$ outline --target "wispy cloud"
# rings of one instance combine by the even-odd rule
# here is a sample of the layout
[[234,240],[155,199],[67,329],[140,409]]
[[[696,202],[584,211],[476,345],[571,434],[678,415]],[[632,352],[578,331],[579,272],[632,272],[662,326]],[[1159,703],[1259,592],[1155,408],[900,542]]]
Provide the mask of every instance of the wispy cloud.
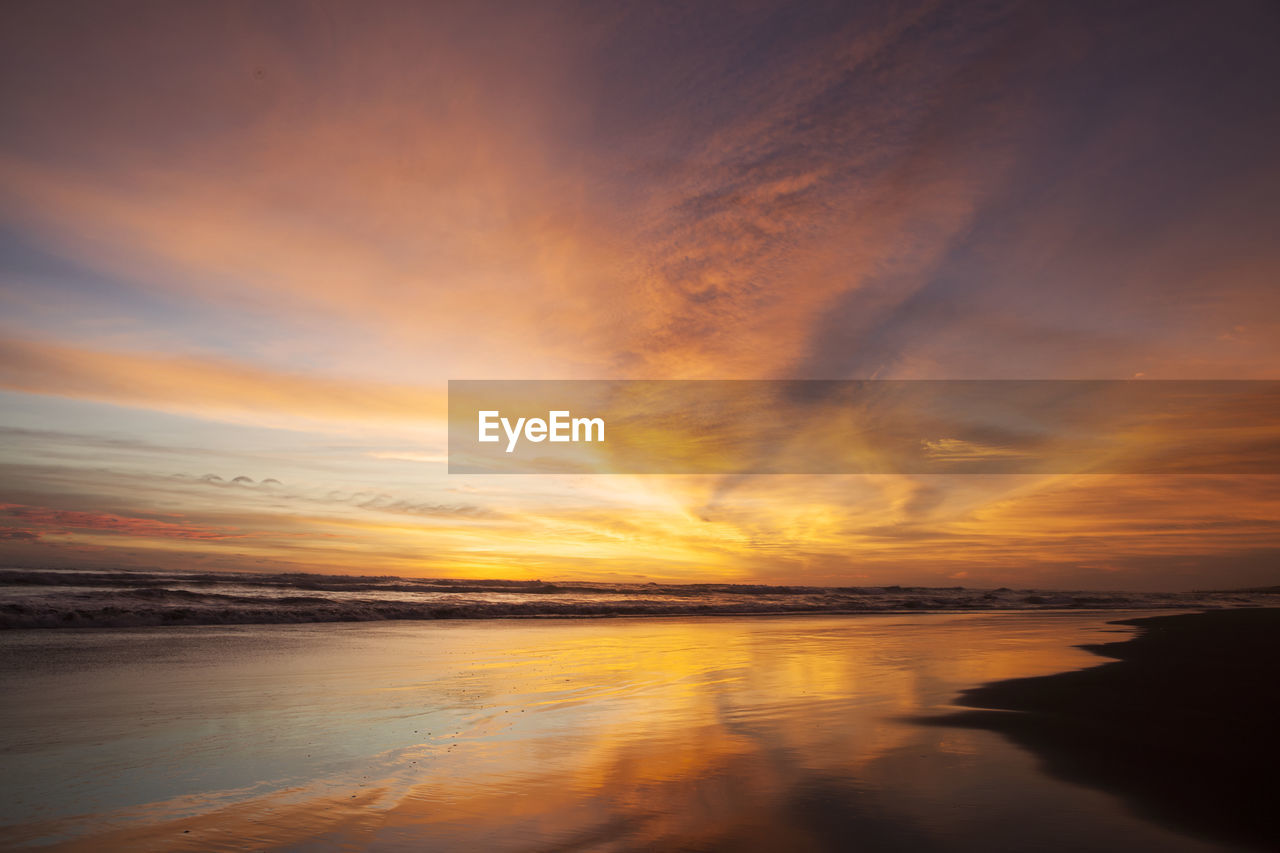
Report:
[[352,381],[277,370],[231,360],[166,354],[99,351],[45,342],[0,339],[0,387],[12,390],[96,400],[213,417],[223,416],[263,420],[294,418],[342,422],[406,422],[429,424],[443,419],[443,402],[438,394],[419,387]]
[[0,503],[0,512],[29,529],[15,531],[18,535],[10,538],[21,538],[22,533],[35,538],[45,534],[84,530],[140,537],[203,540],[243,538],[249,534],[239,531],[222,529],[167,520],[99,512],[82,512]]
[[[500,484],[448,476],[440,463],[447,378],[1275,378],[1280,361],[1280,176],[1274,5],[926,3],[617,5],[153,5],[122,14],[114,3],[8,4],[0,31],[0,385],[9,401],[0,499],[53,514],[9,519],[6,559],[92,559],[199,561],[227,566],[546,576],[637,572],[670,577],[921,580],[959,574],[1004,582],[1039,571],[1090,582],[1105,576],[1158,587],[1176,553],[1202,558],[1203,576],[1256,576],[1275,503],[1255,479],[1098,480],[918,478],[536,478]],[[1001,442],[939,432],[935,452],[972,458]],[[1135,430],[1116,452],[1137,460],[1153,430]],[[218,540],[236,528],[270,535]],[[248,427],[287,428],[269,439]]]

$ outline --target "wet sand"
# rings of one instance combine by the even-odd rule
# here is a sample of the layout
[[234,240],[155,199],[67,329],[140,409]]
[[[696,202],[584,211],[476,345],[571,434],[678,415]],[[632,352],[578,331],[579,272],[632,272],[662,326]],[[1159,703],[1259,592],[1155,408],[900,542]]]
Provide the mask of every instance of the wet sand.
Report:
[[953,712],[959,691],[981,684],[1093,666],[1099,659],[1075,646],[1129,636],[1134,628],[1107,624],[1116,613],[916,614],[912,615],[446,622],[9,631],[0,638],[0,848],[43,845],[65,850],[457,850],[516,851],[583,850],[869,851],[1110,850],[1198,853],[1225,849],[1132,814],[1116,796],[1044,774],[1036,757],[997,733],[980,729],[918,725],[917,719]]
[[1048,772],[1120,795],[1139,813],[1198,836],[1267,849],[1280,849],[1280,828],[1276,812],[1280,799],[1280,743],[1277,721],[1280,710],[1280,609],[1258,609],[1151,617],[1122,621],[1141,629],[1137,637],[1121,642],[1086,645],[1082,648],[1117,661],[1079,671],[994,683],[965,691],[960,704],[988,710],[964,712],[934,722],[999,731],[1040,756]]

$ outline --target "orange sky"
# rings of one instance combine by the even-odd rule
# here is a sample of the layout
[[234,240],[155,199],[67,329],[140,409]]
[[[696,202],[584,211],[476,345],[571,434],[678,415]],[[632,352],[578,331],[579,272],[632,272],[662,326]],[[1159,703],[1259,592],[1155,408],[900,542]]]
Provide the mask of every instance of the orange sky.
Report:
[[9,4],[0,31],[0,435],[0,563],[17,566],[140,566],[472,576],[1186,589],[1280,582],[1280,486],[1272,476],[1103,477],[459,477],[445,473],[445,382],[452,378],[1280,378],[1280,172],[1274,4],[957,4],[748,4],[683,8],[649,4]]

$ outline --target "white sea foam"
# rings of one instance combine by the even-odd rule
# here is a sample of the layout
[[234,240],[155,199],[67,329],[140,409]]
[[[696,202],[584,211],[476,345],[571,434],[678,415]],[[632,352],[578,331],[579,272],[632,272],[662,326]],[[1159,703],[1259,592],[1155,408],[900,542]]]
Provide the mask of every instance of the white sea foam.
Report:
[[251,624],[467,618],[644,616],[1012,610],[1221,608],[1275,604],[1280,598],[1275,591],[1148,593],[909,587],[829,587],[702,584],[547,583],[536,581],[420,579],[328,575],[46,570],[0,570],[0,628],[81,627],[131,627],[161,625]]

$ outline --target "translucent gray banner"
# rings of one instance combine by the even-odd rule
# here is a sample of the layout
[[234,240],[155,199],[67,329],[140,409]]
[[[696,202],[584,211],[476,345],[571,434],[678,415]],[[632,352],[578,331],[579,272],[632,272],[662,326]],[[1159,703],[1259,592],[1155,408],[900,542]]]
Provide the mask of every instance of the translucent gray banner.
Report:
[[558,380],[550,381],[456,380],[449,382],[449,473],[454,474],[1086,474],[1280,474],[1280,381],[1268,380],[864,380],[708,381]]

